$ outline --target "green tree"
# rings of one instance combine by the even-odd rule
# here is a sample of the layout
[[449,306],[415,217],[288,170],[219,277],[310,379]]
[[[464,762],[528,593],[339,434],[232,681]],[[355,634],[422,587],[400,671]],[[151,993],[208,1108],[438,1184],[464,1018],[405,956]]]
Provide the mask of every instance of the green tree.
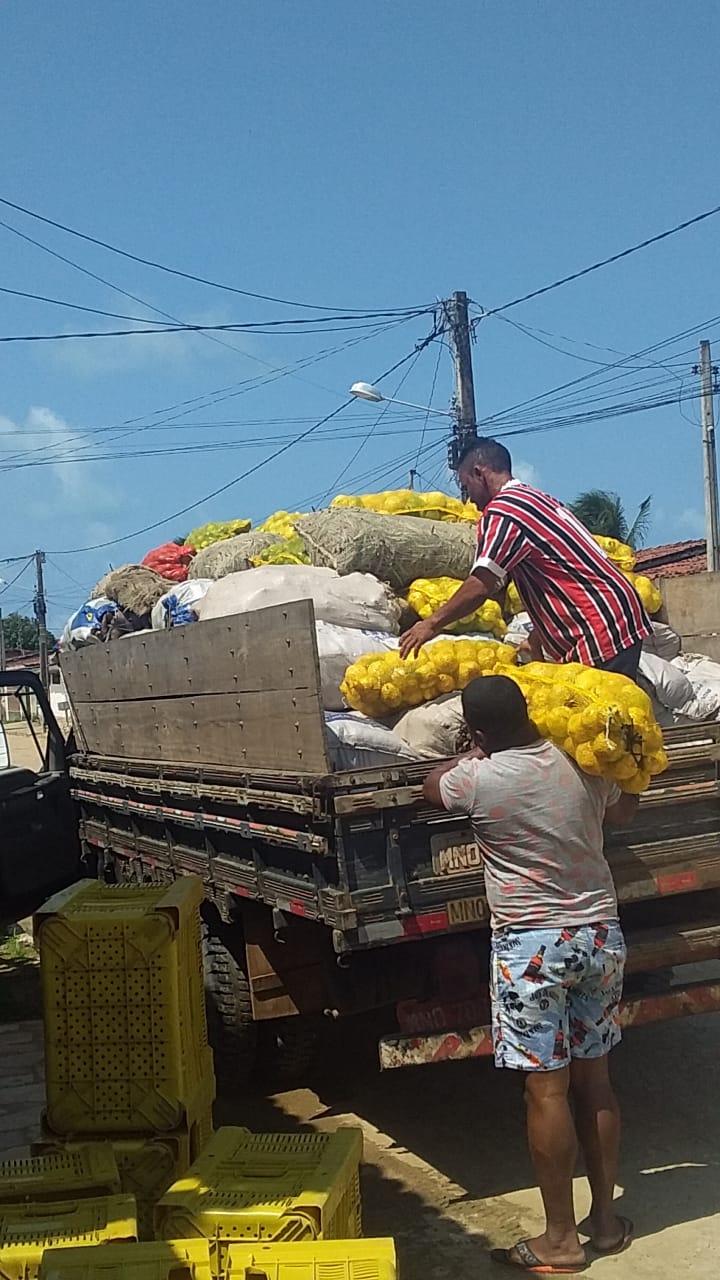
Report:
[[[39,648],[39,628],[36,619],[14,612],[2,618],[2,624],[6,648],[11,649],[34,651]],[[48,641],[51,646],[55,644],[55,637],[48,631]]]
[[650,525],[651,495],[644,499],[634,519],[630,525],[621,500],[617,494],[601,490],[591,490],[581,493],[570,505],[570,509],[591,533],[614,538],[635,548],[642,545]]

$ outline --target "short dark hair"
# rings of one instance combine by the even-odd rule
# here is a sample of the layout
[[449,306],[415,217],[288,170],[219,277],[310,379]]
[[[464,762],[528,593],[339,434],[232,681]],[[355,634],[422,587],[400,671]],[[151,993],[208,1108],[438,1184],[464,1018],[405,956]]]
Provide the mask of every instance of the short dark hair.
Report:
[[509,738],[522,731],[529,722],[527,702],[519,686],[507,676],[484,676],[472,680],[461,693],[464,718],[471,729],[487,734],[493,738]]
[[492,438],[478,437],[467,444],[460,454],[458,461],[458,469],[464,465],[470,459],[473,463],[485,466],[496,473],[512,472],[512,462],[510,453],[502,444]]

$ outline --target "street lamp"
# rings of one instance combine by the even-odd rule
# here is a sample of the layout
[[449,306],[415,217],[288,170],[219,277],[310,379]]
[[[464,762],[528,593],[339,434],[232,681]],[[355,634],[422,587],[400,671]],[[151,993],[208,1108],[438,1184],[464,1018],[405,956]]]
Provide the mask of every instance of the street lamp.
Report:
[[388,402],[416,409],[425,412],[447,417],[454,417],[452,411],[439,409],[402,400],[386,395],[377,387],[366,382],[355,382],[350,389],[350,394],[356,397],[373,403]]

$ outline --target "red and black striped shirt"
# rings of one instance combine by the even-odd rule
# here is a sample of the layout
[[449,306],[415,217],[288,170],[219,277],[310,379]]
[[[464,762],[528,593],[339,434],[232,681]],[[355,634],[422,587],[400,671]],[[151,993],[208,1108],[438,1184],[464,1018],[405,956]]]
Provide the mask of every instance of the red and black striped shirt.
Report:
[[584,527],[569,510],[552,497],[513,479],[488,503],[479,526],[478,554],[473,568],[487,568],[503,581],[509,576],[514,581],[548,656],[557,662],[574,661],[591,666],[607,661],[652,633],[651,624],[636,591]]

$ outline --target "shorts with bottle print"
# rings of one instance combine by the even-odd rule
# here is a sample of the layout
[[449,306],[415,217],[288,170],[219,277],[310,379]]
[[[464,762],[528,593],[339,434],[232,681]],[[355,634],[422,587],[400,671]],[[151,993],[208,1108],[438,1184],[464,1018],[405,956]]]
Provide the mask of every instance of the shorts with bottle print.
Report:
[[495,1065],[528,1071],[560,1069],[576,1058],[585,1059],[605,1056],[622,1038],[617,1016],[622,993],[626,947],[619,921],[607,921],[588,925],[502,930],[493,935],[491,957],[491,988]]

